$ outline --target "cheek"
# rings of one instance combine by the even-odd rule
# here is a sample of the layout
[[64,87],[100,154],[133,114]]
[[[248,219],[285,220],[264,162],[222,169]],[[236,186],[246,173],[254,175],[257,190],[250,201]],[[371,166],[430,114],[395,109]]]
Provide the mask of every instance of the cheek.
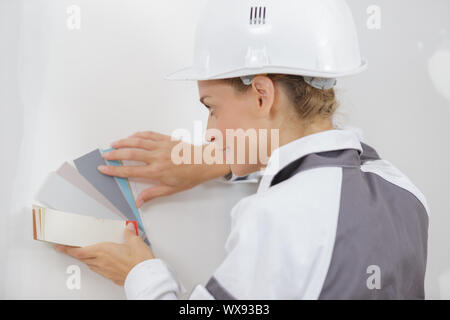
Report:
[[228,114],[222,114],[215,119],[216,129],[220,131],[222,135],[222,140],[224,145],[227,145],[227,141],[226,137],[227,133],[227,130],[234,130],[240,128],[240,123],[239,119],[235,114],[231,113],[226,113]]
[[242,101],[238,102],[235,102],[228,105],[226,110],[222,118],[217,120],[221,120],[221,126],[228,129],[247,129],[251,127],[251,115],[247,106]]

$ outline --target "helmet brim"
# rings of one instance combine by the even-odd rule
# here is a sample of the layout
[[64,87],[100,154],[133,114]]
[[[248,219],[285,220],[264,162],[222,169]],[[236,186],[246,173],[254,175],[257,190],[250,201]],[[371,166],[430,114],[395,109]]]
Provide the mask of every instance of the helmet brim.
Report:
[[325,78],[341,78],[358,74],[364,71],[368,68],[368,62],[364,58],[359,66],[350,70],[331,72],[321,72],[303,69],[299,69],[281,66],[274,66],[258,68],[246,68],[212,75],[206,74],[201,70],[193,66],[182,69],[166,76],[165,80],[176,81],[213,80],[224,79],[261,74],[265,74],[269,73],[274,74],[284,74]]

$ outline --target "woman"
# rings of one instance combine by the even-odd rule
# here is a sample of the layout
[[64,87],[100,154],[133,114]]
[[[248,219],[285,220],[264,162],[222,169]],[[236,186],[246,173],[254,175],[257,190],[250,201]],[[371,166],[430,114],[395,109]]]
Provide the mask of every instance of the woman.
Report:
[[[124,177],[142,177],[161,182],[138,196],[137,205],[154,198],[185,190],[208,180],[224,176],[242,177],[260,172],[261,176],[257,193],[240,201],[231,211],[232,229],[226,244],[227,257],[211,277],[206,286],[197,285],[189,297],[197,299],[423,299],[427,248],[428,212],[425,198],[409,179],[387,161],[382,160],[374,149],[363,143],[353,131],[333,128],[332,117],[337,107],[334,89],[336,78],[360,72],[366,67],[360,56],[356,33],[350,10],[344,1],[326,0],[266,1],[266,7],[253,7],[243,0],[222,1],[212,0],[205,8],[198,26],[194,66],[176,73],[168,78],[182,80],[197,80],[201,100],[210,111],[208,127],[217,133],[209,137],[211,143],[223,142],[228,156],[235,149],[227,138],[227,129],[256,130],[258,141],[263,140],[260,132],[278,130],[277,146],[271,141],[259,146],[256,163],[250,163],[249,156],[254,150],[246,143],[246,163],[181,165],[174,164],[171,152],[178,142],[171,141],[169,137],[151,132],[139,133],[111,145],[117,149],[104,156],[109,160],[134,160],[147,163],[142,167],[114,167],[98,168],[105,174]],[[108,243],[82,248],[57,247],[58,249],[87,263],[91,269],[124,286],[128,298],[177,299],[185,290],[174,278],[170,268],[163,260],[157,259],[141,239],[127,229],[125,245]],[[269,150],[270,159],[267,164],[260,155],[262,149]]]

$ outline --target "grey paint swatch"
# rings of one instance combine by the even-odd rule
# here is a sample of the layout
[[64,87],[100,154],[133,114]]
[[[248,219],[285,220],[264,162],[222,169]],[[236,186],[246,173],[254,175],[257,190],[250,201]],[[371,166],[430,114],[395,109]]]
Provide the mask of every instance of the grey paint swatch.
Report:
[[80,174],[75,167],[66,162],[57,170],[57,174],[59,175],[86,193],[109,209],[111,211],[117,214],[120,218],[126,219],[126,217],[113,205],[111,203],[106,197],[90,184],[89,181]]
[[52,209],[66,212],[70,212],[94,217],[104,219],[124,220],[118,216],[107,208],[71,183],[63,178],[55,172],[51,172],[48,176],[46,180],[40,189],[36,197],[38,201],[42,202],[46,206]]
[[106,161],[102,158],[99,148],[75,160],[74,163],[78,171],[82,175],[100,192],[129,220],[136,220],[133,212],[122,192],[114,177],[105,175],[98,171],[97,167],[100,165],[107,165]]

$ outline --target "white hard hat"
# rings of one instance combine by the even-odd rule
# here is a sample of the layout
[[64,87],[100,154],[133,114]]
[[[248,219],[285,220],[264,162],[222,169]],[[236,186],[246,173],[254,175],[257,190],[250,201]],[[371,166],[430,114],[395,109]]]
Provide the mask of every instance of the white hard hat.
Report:
[[333,87],[336,82],[335,78],[356,74],[366,69],[368,63],[361,58],[357,34],[352,14],[345,0],[209,0],[202,13],[196,31],[194,58],[194,65],[166,76],[166,80],[208,80],[241,77],[246,84],[251,83],[252,75],[273,73],[303,76],[310,85],[322,89]]

